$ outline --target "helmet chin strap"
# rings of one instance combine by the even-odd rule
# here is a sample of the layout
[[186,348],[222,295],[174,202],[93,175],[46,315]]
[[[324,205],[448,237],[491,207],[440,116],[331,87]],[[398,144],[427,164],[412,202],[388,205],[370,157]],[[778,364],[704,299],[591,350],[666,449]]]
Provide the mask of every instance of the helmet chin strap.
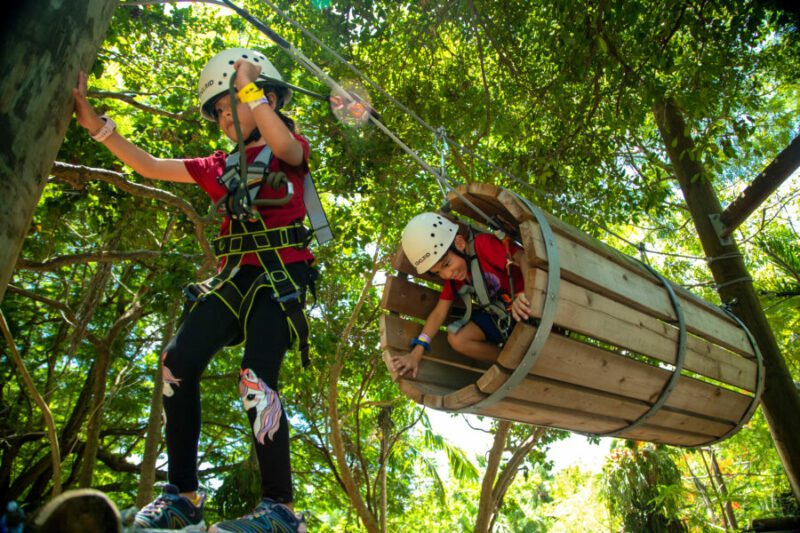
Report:
[[259,130],[256,126],[250,133],[246,139],[245,137],[244,144],[245,146],[250,144],[261,139],[261,135]]
[[456,247],[455,242],[449,247],[448,251],[452,252],[463,259],[468,261],[472,258],[469,256],[464,252],[460,250]]

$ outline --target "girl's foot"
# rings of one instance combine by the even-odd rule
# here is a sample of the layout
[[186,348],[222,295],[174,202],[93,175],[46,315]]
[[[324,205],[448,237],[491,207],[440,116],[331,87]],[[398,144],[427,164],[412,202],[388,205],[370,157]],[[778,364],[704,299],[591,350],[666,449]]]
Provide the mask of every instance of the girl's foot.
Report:
[[263,498],[261,502],[252,513],[238,519],[221,522],[210,527],[209,533],[247,532],[258,533],[272,533],[278,531],[285,531],[301,533],[307,533],[305,518],[302,514],[295,514],[288,506],[275,502],[268,498]]
[[180,530],[190,526],[203,526],[203,507],[206,496],[200,492],[196,501],[192,502],[189,498],[180,495],[178,487],[171,484],[165,484],[162,489],[162,494],[136,514],[134,523],[136,527],[151,529]]

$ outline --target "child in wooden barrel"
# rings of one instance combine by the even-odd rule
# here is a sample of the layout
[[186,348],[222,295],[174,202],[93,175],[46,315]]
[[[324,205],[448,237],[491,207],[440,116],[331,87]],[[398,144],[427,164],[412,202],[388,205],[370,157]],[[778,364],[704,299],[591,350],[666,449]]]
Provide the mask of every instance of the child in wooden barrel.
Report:
[[439,214],[428,212],[417,215],[406,226],[402,235],[402,245],[404,252],[419,274],[429,272],[441,278],[445,282],[436,306],[427,318],[421,333],[411,343],[411,350],[406,354],[392,358],[392,369],[400,376],[415,378],[424,352],[429,350],[431,341],[447,318],[457,296],[467,301],[476,300],[477,305],[467,305],[467,309],[476,307],[463,318],[448,326],[448,342],[457,351],[473,359],[492,362],[496,361],[502,346],[518,321],[527,321],[530,315],[530,303],[524,293],[524,279],[527,267],[523,249],[508,237],[502,239],[491,233],[464,236],[458,233],[458,225]]

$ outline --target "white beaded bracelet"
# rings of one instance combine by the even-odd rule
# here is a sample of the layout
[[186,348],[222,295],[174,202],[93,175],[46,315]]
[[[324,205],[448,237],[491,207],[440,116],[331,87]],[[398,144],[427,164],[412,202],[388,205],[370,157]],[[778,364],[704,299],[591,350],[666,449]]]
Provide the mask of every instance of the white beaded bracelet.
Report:
[[99,117],[104,121],[104,125],[97,131],[91,135],[94,140],[98,142],[103,142],[114,132],[116,128],[116,123],[109,117],[105,115]]
[[261,98],[260,99],[249,102],[247,102],[247,104],[251,109],[255,109],[258,106],[262,104],[269,104],[269,102],[266,96],[265,96]]

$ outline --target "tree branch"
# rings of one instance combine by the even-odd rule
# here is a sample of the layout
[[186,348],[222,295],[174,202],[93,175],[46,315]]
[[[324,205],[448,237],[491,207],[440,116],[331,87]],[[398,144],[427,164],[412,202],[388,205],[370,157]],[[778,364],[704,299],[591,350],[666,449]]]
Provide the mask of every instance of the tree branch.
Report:
[[126,179],[123,174],[105,169],[99,169],[56,161],[51,172],[53,176],[73,184],[77,182],[93,180],[103,181],[135,196],[154,199],[177,208],[186,215],[193,224],[196,238],[205,256],[205,260],[200,268],[201,272],[212,270],[217,261],[204,232],[206,223],[193,207],[187,202],[167,191],[157,188],[132,182]]
[[[17,259],[16,269],[28,270],[38,272],[53,271],[64,266],[96,262],[103,263],[121,261],[138,261],[157,258],[170,254],[155,250],[135,250],[129,251],[107,250],[96,251],[55,257],[41,262],[29,260],[21,257]],[[182,254],[174,254],[183,259],[196,259],[201,256],[197,254]]]
[[53,484],[52,497],[58,496],[62,491],[61,481],[62,475],[60,457],[60,450],[56,427],[51,410],[38,391],[34,382],[26,368],[17,348],[2,311],[0,311],[0,327],[7,343],[12,356],[11,358],[16,366],[25,387],[41,411],[47,431],[50,446],[53,475]]
[[122,101],[136,108],[146,112],[176,120],[199,122],[191,117],[196,114],[196,110],[192,109],[186,110],[179,113],[175,113],[143,104],[138,101],[129,93],[120,93],[100,91],[88,91],[86,96],[97,98],[109,98]]
[[329,438],[334,450],[334,454],[341,478],[351,503],[356,510],[365,528],[371,533],[379,531],[379,525],[375,516],[369,509],[360,493],[358,485],[353,477],[353,472],[347,460],[342,429],[340,425],[341,419],[338,409],[338,381],[344,366],[344,352],[357,318],[370,292],[373,280],[381,265],[379,258],[380,245],[384,233],[381,229],[373,259],[373,267],[367,278],[358,301],[352,313],[349,321],[338,344],[330,371],[328,397],[330,428]]

